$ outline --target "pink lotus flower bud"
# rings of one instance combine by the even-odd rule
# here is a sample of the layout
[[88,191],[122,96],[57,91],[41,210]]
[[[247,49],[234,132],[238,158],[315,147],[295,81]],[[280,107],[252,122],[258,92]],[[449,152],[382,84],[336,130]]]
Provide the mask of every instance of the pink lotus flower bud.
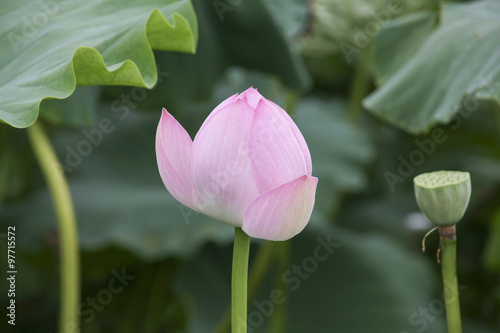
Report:
[[231,96],[214,109],[200,128],[193,141],[181,125],[164,109],[158,126],[156,138],[156,150],[159,172],[168,191],[181,203],[195,210],[220,221],[243,229],[249,236],[269,240],[286,240],[301,232],[310,219],[314,204],[318,179],[311,176],[312,166],[310,153],[302,134],[287,113],[277,105],[261,96],[256,89],[250,88],[244,92]]

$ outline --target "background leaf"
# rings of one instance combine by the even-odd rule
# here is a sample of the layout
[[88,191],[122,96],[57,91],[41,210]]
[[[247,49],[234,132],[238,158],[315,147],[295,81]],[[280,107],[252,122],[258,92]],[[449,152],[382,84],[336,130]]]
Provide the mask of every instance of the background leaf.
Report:
[[[411,55],[403,65],[399,65],[401,57],[398,53],[398,48],[407,43],[401,41],[409,37],[404,31],[416,26],[415,43],[419,44],[432,19],[433,14],[429,12],[429,19],[422,16],[416,21],[405,18],[384,28],[377,39],[375,73],[379,73],[382,85],[364,100],[364,105],[376,115],[412,133],[421,133],[437,123],[449,123],[461,108],[472,113],[477,107],[478,99],[490,99],[498,103],[500,99],[500,36],[497,32],[500,28],[500,2],[485,0],[470,3],[446,3],[442,5],[440,25],[428,37],[418,50]],[[393,58],[398,59],[395,65],[389,65]],[[391,31],[403,27],[398,34]],[[393,50],[390,45],[399,45]],[[407,56],[412,48],[402,55]]]
[[16,127],[28,127],[36,120],[40,102],[46,98],[65,98],[71,95],[77,85],[131,85],[151,88],[156,83],[157,75],[154,58],[151,47],[163,50],[194,52],[197,39],[197,26],[194,12],[189,1],[167,1],[151,0],[139,3],[132,1],[91,1],[83,7],[78,2],[44,2],[20,1],[7,5],[0,18],[3,23],[0,29],[0,44],[5,45],[0,52],[0,120]]

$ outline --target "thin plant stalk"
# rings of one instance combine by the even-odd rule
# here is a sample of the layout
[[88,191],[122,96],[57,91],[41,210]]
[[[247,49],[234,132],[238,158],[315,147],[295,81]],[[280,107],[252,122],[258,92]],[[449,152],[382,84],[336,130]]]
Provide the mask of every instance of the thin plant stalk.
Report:
[[247,333],[247,296],[248,264],[249,256],[250,238],[241,228],[235,227],[235,234],[233,254],[232,276],[231,319],[231,333]]
[[[268,269],[271,264],[273,258],[274,242],[265,241],[259,248],[253,260],[250,271],[248,281],[248,288],[247,297],[251,300],[263,280]],[[231,327],[231,309],[229,306],[212,332],[214,333],[225,333],[230,331]]]
[[28,134],[30,141],[32,147],[50,191],[58,223],[60,246],[60,281],[61,285],[60,296],[60,305],[59,332],[74,331],[79,331],[79,314],[78,307],[80,296],[80,269],[76,217],[70,191],[66,180],[56,155],[45,131],[39,120],[28,129]]
[[461,325],[460,308],[459,302],[458,285],[456,270],[456,246],[457,242],[455,225],[444,227],[439,227],[441,247],[441,261],[445,303],[448,333],[462,333]]

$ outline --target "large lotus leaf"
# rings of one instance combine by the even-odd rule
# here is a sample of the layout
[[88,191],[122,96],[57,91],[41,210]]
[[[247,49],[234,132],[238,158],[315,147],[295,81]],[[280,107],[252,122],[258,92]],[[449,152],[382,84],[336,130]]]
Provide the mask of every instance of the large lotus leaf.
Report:
[[[126,120],[122,120],[117,114],[113,114],[107,107],[105,112],[99,114],[100,118],[99,124],[108,123],[104,131],[95,128],[78,131],[66,129],[59,129],[53,133],[52,140],[59,156],[62,168],[66,171],[77,215],[80,245],[83,250],[96,250],[113,245],[128,250],[141,258],[149,260],[172,256],[189,256],[207,241],[215,241],[224,242],[232,239],[233,228],[190,210],[173,199],[164,186],[158,172],[154,149],[155,132],[160,114],[139,115],[131,112]],[[42,239],[50,239],[57,230],[55,219],[48,190],[43,186],[20,201],[4,206],[0,213],[1,225],[16,225],[22,235],[18,242],[19,248],[27,250],[36,248]]]
[[[375,63],[376,71],[383,84],[364,100],[365,107],[381,118],[410,132],[417,133],[425,131],[437,123],[447,123],[462,109],[470,113],[478,107],[477,99],[491,99],[498,103],[500,99],[500,17],[500,1],[478,1],[469,3],[446,3],[442,5],[440,25],[421,43],[422,33],[429,30],[430,19],[411,20],[407,19],[387,25],[377,37]],[[414,42],[422,46],[410,54],[406,51],[402,56],[410,56],[401,65],[401,55],[390,45],[397,45],[412,37],[407,34],[395,34],[395,30],[407,30],[411,27],[416,30]]]
[[197,21],[189,0],[173,1],[150,0],[146,1],[120,0],[110,0],[106,1],[90,0],[83,3],[75,1],[37,1],[1,1],[0,52],[0,120],[16,127],[28,127],[37,119],[40,102],[47,98],[65,98],[71,95],[77,85],[129,85],[151,88],[157,81],[157,72],[152,48],[173,51],[194,52],[197,39]]
[[[355,234],[339,228],[329,228],[320,232],[316,230],[307,230],[291,240],[291,262],[282,275],[267,279],[255,297],[249,300],[249,332],[265,332],[275,313],[270,304],[272,290],[277,287],[274,282],[280,278],[283,282],[287,323],[285,331],[289,333],[300,332],[336,332],[340,333],[363,332],[385,333],[390,332],[414,332],[423,327],[420,309],[427,310],[436,303],[439,312],[432,316],[432,321],[426,321],[426,333],[443,332],[445,317],[438,279],[439,266],[428,264],[419,252],[412,253],[390,238],[377,235],[368,235]],[[178,279],[179,288],[192,298],[190,332],[211,332],[230,302],[231,249],[206,246],[184,270]],[[321,257],[322,262],[315,258],[315,250]],[[203,283],[198,279],[203,275]],[[253,264],[250,259],[250,271]]]
[[[421,11],[407,15],[395,20],[389,21],[384,27],[376,40],[375,46],[372,50],[372,70],[374,71],[377,84],[382,84],[402,67],[404,67],[407,62],[422,46],[431,32],[436,26],[438,13],[434,12]],[[390,60],[383,58],[388,55],[382,50],[391,50],[391,56]]]

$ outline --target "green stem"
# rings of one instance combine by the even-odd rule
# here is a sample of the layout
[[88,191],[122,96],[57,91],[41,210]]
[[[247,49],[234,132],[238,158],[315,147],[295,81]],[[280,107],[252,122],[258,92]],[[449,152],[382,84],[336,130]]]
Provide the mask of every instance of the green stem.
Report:
[[368,65],[369,47],[365,47],[367,48],[362,49],[359,55],[358,60],[356,67],[354,78],[350,88],[348,113],[351,121],[358,124],[361,113],[363,109],[362,102],[368,91],[369,87],[369,74]]
[[[274,242],[265,241],[260,247],[252,262],[251,268],[248,280],[248,290],[247,297],[251,300],[256,292],[264,277],[273,259]],[[229,307],[221,318],[212,333],[226,333],[230,331],[231,325],[231,310]]]
[[52,197],[54,207],[57,218],[60,238],[60,258],[61,262],[60,269],[61,288],[60,299],[60,316],[59,326],[60,332],[65,332],[69,330],[75,331],[79,331],[79,311],[78,307],[80,296],[79,261],[76,217],[70,192],[68,185],[55,153],[52,147],[47,135],[39,121],[28,128],[28,134],[34,152],[38,161]]
[[457,241],[456,236],[455,225],[447,227],[439,227],[440,234],[442,275],[443,280],[447,325],[449,333],[462,333],[461,326],[460,310],[457,278],[456,269],[456,245]]
[[[275,242],[274,245],[278,262],[277,286],[277,290],[282,291],[285,299],[287,296],[288,287],[283,278],[283,275],[289,266],[290,255],[289,250],[289,241],[282,242]],[[286,332],[286,306],[284,302],[280,304],[276,304],[275,312],[271,320],[271,327],[270,332],[277,333],[282,333]]]
[[232,333],[247,333],[247,291],[248,267],[250,238],[241,228],[235,227],[235,235],[233,255],[232,277],[231,320]]

